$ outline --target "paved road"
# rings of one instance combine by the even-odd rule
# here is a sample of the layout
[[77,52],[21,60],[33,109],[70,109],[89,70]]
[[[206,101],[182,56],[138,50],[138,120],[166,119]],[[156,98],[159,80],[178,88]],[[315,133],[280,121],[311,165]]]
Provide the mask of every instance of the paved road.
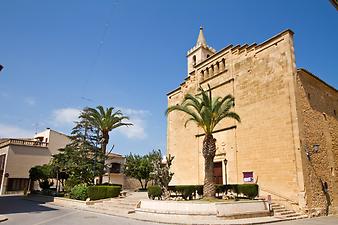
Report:
[[18,196],[0,197],[0,214],[4,215],[8,217],[8,221],[2,222],[1,225],[73,225],[92,225],[96,224],[103,225],[114,225],[112,224],[121,225],[131,225],[135,224],[146,225],[158,225],[155,223],[150,223],[117,217],[72,209],[55,206],[52,206],[48,204],[40,204],[36,202],[25,200]]

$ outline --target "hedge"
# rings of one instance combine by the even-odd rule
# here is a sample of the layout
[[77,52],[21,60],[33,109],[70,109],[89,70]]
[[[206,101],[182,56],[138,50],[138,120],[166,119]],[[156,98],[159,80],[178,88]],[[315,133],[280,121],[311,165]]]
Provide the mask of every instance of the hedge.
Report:
[[89,189],[86,184],[79,184],[77,185],[76,185],[71,189],[70,194],[70,198],[79,200],[83,200],[83,201],[87,199],[88,195],[88,189]]
[[88,188],[88,197],[92,200],[96,200],[108,198],[111,198],[119,196],[121,189],[121,187],[117,186],[91,186],[89,187]]
[[238,192],[236,192],[244,195],[251,199],[253,199],[258,196],[258,185],[254,184],[242,184],[237,186]]
[[147,188],[148,192],[148,198],[153,199],[157,198],[160,199],[162,195],[162,191],[160,186],[156,185],[152,186],[150,186]]
[[[226,185],[216,185],[216,192],[219,196],[220,193],[226,193],[226,194],[230,191],[238,195],[241,194],[248,198],[253,199],[258,196],[258,185],[256,184],[228,184]],[[170,192],[174,192],[177,195],[183,196],[181,197],[186,200],[195,197],[196,193],[199,195],[203,195],[203,185],[177,185],[175,186],[169,186],[168,189]],[[162,193],[160,186],[150,186],[152,187],[148,187],[148,197],[152,199],[159,198],[161,197]]]

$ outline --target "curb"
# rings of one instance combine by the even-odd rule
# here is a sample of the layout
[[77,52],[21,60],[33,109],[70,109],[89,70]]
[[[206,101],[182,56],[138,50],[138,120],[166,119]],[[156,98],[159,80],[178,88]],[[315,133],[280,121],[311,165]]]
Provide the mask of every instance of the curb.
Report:
[[8,218],[4,216],[1,216],[0,214],[0,222],[3,222],[8,220]]

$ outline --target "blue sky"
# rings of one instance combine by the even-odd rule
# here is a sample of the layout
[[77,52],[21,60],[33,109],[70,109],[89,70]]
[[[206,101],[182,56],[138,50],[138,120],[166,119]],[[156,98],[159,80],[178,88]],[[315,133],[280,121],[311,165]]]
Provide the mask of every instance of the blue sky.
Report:
[[294,31],[296,59],[297,66],[306,68],[337,89],[338,83],[338,13],[328,0],[292,1],[206,1],[188,0],[156,1],[102,0],[98,1],[72,0],[55,1],[37,0],[3,0],[0,7],[0,63],[5,67],[0,74],[0,137],[9,136],[29,136],[48,127],[62,132],[69,133],[78,111],[84,107],[101,105],[121,108],[136,125],[132,128],[116,130],[111,133],[111,144],[115,144],[115,151],[124,154],[131,152],[142,154],[158,148],[165,150],[166,140],[166,120],[164,113],[167,104],[166,93],[176,88],[186,76],[186,51],[193,47],[197,38],[199,26],[203,24],[207,43],[218,51],[229,44],[259,43],[288,28]]

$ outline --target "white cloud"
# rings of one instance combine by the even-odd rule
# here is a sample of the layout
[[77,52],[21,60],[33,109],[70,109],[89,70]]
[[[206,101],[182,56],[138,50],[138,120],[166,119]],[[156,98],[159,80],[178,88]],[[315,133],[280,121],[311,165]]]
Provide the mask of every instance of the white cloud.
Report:
[[147,136],[146,129],[145,131],[146,126],[146,122],[145,117],[151,114],[149,113],[151,112],[144,110],[139,110],[127,108],[119,108],[122,112],[122,113],[130,118],[129,122],[133,124],[133,126],[123,127],[118,128],[121,134],[125,135],[127,138],[132,139],[145,139]]
[[33,137],[34,135],[34,131],[18,127],[13,125],[5,124],[0,124],[0,137],[13,138],[21,138],[25,137],[25,138],[29,137]]
[[73,125],[75,121],[77,121],[81,111],[80,109],[72,108],[62,108],[60,109],[54,110],[52,114],[53,118],[54,125],[57,126],[66,126]]
[[119,109],[121,110],[123,114],[130,116],[145,116],[150,115],[150,112],[146,110],[139,110],[127,108],[120,107]]
[[24,102],[29,105],[32,106],[34,106],[36,103],[35,99],[31,97],[26,97],[25,99],[24,97]]
[[147,134],[145,130],[145,120],[138,118],[134,118],[131,118],[129,122],[130,122],[134,125],[133,126],[123,127],[118,128],[119,131],[124,135],[130,139],[145,139],[147,136]]

